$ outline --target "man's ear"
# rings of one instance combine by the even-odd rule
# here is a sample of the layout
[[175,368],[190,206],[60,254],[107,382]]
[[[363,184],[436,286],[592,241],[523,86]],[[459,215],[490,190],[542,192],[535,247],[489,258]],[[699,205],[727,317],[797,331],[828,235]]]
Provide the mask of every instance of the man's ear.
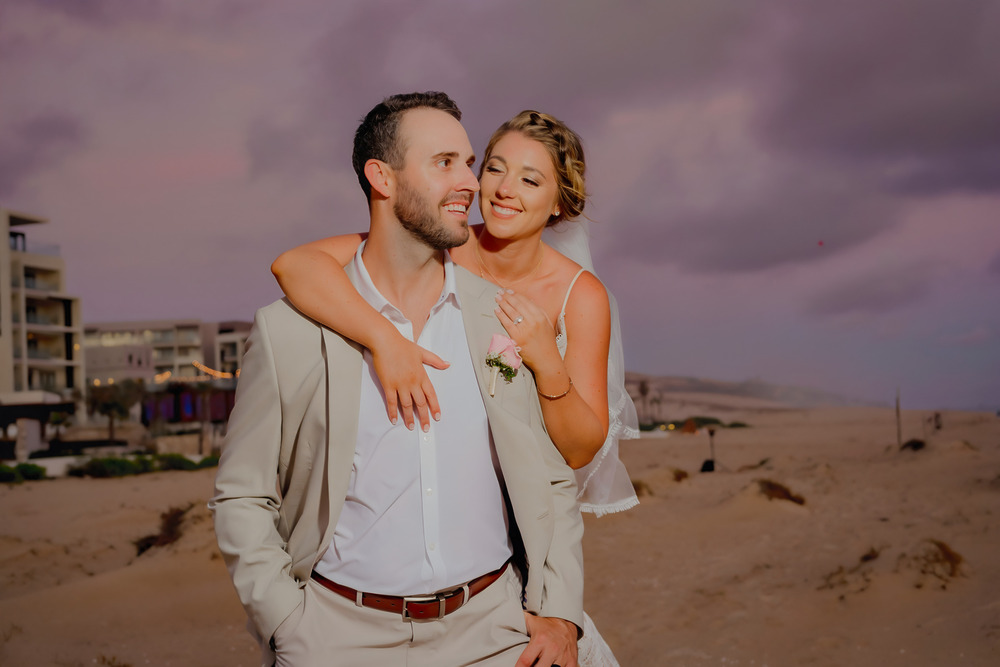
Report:
[[371,186],[373,193],[377,193],[384,198],[388,198],[394,187],[394,177],[392,169],[387,163],[376,159],[369,159],[365,164],[364,169],[364,173]]

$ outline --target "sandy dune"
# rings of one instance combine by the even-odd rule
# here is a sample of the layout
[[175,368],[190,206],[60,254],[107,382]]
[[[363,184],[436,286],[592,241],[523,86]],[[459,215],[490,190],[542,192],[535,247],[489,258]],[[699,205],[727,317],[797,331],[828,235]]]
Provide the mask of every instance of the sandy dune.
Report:
[[[703,406],[725,421],[745,421],[752,427],[716,433],[716,473],[697,472],[709,451],[707,433],[646,438],[622,445],[631,476],[645,492],[640,507],[625,514],[586,521],[587,608],[625,666],[784,665],[997,665],[1000,656],[1000,418],[983,413],[944,413],[944,428],[936,433],[923,423],[926,413],[905,414],[904,436],[927,440],[922,452],[896,451],[893,411],[877,408],[791,410],[712,397],[710,406],[687,396],[670,398],[670,414],[698,414]],[[65,479],[0,488],[0,665],[255,665],[257,653],[244,629],[245,620],[216,549],[205,502],[211,491],[213,470],[165,473],[113,480]],[[158,531],[161,513],[172,507],[189,507],[180,541],[136,556],[132,541]],[[776,481],[804,499],[804,504],[765,498],[758,480]]]

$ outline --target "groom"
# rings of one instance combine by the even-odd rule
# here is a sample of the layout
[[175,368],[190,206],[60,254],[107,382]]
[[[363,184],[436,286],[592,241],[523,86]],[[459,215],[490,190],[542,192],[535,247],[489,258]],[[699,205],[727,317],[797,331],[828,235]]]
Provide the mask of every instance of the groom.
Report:
[[433,377],[443,417],[424,432],[389,423],[369,351],[308,319],[283,300],[257,311],[211,503],[219,545],[264,654],[264,665],[542,665],[576,666],[576,642],[582,622],[582,524],[576,504],[573,474],[545,434],[532,375],[523,368],[509,384],[499,383],[491,396],[485,359],[493,333],[504,333],[494,314],[496,287],[454,265],[446,251],[468,239],[468,211],[479,186],[470,168],[475,159],[455,103],[442,93],[415,93],[387,98],[368,114],[355,134],[354,165],[370,206],[370,235],[346,270],[360,294],[406,336],[453,363]]

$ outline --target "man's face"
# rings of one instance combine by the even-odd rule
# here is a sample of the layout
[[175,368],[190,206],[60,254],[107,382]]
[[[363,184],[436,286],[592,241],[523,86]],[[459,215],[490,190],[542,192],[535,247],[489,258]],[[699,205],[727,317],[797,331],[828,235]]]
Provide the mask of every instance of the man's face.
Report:
[[399,139],[404,150],[404,165],[396,174],[396,189],[393,210],[403,227],[420,241],[435,249],[446,249],[464,244],[469,237],[468,214],[479,185],[471,167],[475,160],[471,146],[463,126],[454,118],[441,110],[422,108],[407,111],[400,122]]

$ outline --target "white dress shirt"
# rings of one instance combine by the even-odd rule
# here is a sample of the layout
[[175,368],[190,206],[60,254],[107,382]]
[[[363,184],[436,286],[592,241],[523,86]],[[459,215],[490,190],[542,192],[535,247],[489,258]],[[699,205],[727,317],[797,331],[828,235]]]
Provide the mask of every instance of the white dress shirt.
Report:
[[[387,416],[383,389],[373,369],[371,352],[364,351],[358,436],[347,496],[330,544],[315,570],[329,579],[361,591],[389,595],[420,595],[453,588],[501,566],[512,554],[502,487],[502,477],[495,454],[485,408],[470,354],[454,280],[454,266],[445,251],[445,282],[440,298],[433,307],[416,342],[452,364],[444,371],[425,366],[439,399],[442,418],[424,434],[417,423],[413,431],[407,430],[401,417],[393,427]],[[355,284],[360,294],[407,338],[413,341],[413,325],[375,287],[362,261],[363,242],[355,255]]]

